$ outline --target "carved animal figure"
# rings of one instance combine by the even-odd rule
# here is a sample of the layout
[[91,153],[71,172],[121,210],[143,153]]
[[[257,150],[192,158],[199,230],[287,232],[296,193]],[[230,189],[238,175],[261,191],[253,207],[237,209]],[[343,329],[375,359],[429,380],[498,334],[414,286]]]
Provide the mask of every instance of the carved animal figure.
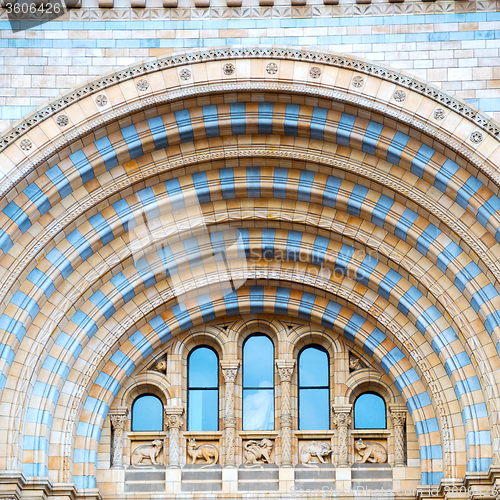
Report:
[[139,446],[133,451],[132,456],[132,465],[138,465],[142,464],[143,460],[146,458],[150,459],[153,465],[158,465],[156,460],[162,449],[163,445],[162,440],[153,440],[150,445],[143,445]]
[[216,464],[219,457],[219,453],[217,448],[215,445],[204,443],[197,446],[195,439],[190,439],[188,443],[187,451],[189,456],[191,457],[191,463],[195,464],[198,458],[204,458],[206,464],[211,465]]
[[259,442],[255,440],[249,440],[244,446],[244,453],[245,464],[252,464],[271,463],[271,454],[273,446],[273,442],[265,437]]
[[361,438],[355,442],[355,449],[362,459],[357,461],[363,463],[369,462],[372,463],[385,463],[387,459],[387,452],[385,448],[381,444],[367,441],[365,443]]
[[324,442],[311,441],[303,446],[301,450],[300,456],[300,460],[302,464],[307,464],[311,461],[312,457],[317,457],[320,463],[325,463],[324,457],[329,457],[327,456],[333,452],[328,443]]

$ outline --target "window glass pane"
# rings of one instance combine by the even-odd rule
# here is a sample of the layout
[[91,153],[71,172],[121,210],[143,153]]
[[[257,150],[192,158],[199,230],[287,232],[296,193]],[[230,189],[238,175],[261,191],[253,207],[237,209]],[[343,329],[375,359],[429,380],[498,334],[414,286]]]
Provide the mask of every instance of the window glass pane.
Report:
[[201,347],[193,351],[189,357],[189,384],[190,388],[196,387],[199,388],[211,387],[213,388],[218,387],[218,365],[216,353],[208,348]]
[[243,352],[243,383],[244,387],[253,388],[263,387],[268,388],[274,387],[274,353],[272,340],[265,336],[252,336],[245,342]]
[[258,390],[243,390],[243,430],[274,430],[274,391],[271,389],[262,389]]
[[354,423],[356,429],[386,429],[386,416],[385,403],[382,397],[375,394],[366,393],[359,396],[354,405]]
[[300,430],[326,430],[330,429],[329,400],[329,389],[301,389],[299,392],[300,403],[299,420],[299,426]]
[[134,403],[132,413],[132,431],[163,431],[163,405],[160,399],[152,395],[146,395],[138,398]]
[[214,431],[218,430],[218,390],[189,390],[189,396],[188,429],[191,431]]
[[315,347],[308,347],[301,352],[299,360],[299,387],[329,386],[328,374],[329,370],[328,363],[328,357],[326,352]]

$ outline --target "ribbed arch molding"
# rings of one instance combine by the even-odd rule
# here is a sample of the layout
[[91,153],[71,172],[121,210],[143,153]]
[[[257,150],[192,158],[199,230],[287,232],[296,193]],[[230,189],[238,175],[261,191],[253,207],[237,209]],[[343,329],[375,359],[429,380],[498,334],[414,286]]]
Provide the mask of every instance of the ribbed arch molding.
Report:
[[399,348],[379,329],[372,323],[356,313],[339,305],[333,301],[310,293],[283,287],[255,287],[244,287],[213,302],[206,298],[193,300],[190,304],[179,304],[172,307],[166,312],[156,317],[136,333],[134,340],[116,351],[98,377],[91,392],[95,397],[87,398],[76,431],[76,442],[82,443],[81,449],[76,445],[73,458],[74,468],[73,482],[80,488],[95,488],[95,466],[97,445],[101,429],[111,402],[120,389],[122,383],[134,370],[138,363],[152,352],[153,347],[162,344],[173,336],[199,324],[220,317],[251,313],[255,314],[266,313],[297,317],[319,323],[328,328],[342,331],[348,340],[353,341],[379,362],[399,387],[419,431],[420,452],[422,467],[422,484],[438,484],[442,476],[442,446],[433,444],[432,439],[439,429],[430,398],[415,369],[405,370],[406,364],[401,362],[405,357]]
[[[77,314],[78,319],[69,335],[65,331],[61,335],[63,339],[69,339],[72,356],[80,349],[78,342],[75,342],[74,333],[75,325],[87,336],[92,335],[97,327],[99,320],[104,321],[120,306],[106,301],[107,293],[111,297],[121,298],[123,296],[133,296],[132,286],[128,286],[129,290],[121,288],[121,292],[112,293],[108,290],[105,296],[101,290],[96,291],[91,297],[89,304],[86,310],[91,309],[96,317],[97,321],[93,319],[87,320],[88,315],[84,313]],[[85,251],[91,249],[100,239],[101,245],[107,242],[111,242],[114,238],[113,234],[116,234],[116,227],[109,226],[102,228],[100,232],[97,228],[92,239],[86,242],[82,239],[81,244],[74,247],[72,258],[70,253],[66,257],[56,248],[54,249],[59,258],[55,266],[63,277],[66,273],[68,278],[73,267],[71,263],[75,261],[75,268],[85,255]],[[405,291],[403,286],[401,294],[405,293],[399,309],[407,313],[410,311],[411,306],[420,307],[424,307],[423,312],[416,321],[417,327],[421,330],[438,319],[439,314],[436,308],[429,303],[422,305],[415,305],[419,298],[422,294],[415,288],[410,287]],[[54,357],[49,356],[41,368],[56,374],[56,378],[63,373],[66,378],[69,372],[69,368],[65,362],[60,361],[54,364]],[[172,207],[168,188],[167,186],[163,192],[163,197],[159,196],[159,200],[155,201],[151,198],[149,200],[160,213],[167,212],[169,215]],[[456,376],[450,366],[456,369],[460,369],[471,364],[466,353],[462,351],[468,361],[461,359],[460,353],[456,358],[456,353],[450,354],[450,360],[446,366],[453,379]],[[391,272],[388,268],[378,276],[378,279],[386,279],[387,285],[380,285],[378,293],[388,293],[388,290],[395,287],[399,280],[395,276],[391,277]],[[44,418],[52,413],[51,403],[49,403],[46,410],[42,410],[42,414],[37,408],[32,408],[31,414],[36,415],[36,421],[41,425],[41,429],[44,430]],[[117,219],[122,224],[121,233],[125,230],[128,223],[132,220],[132,211],[128,207],[123,213],[119,213],[122,217]],[[344,198],[347,200],[346,209],[348,213],[352,210],[360,209],[356,199],[351,196],[346,195],[346,190],[344,185]],[[43,391],[58,395],[57,382],[55,386],[49,384],[50,388],[41,383],[35,390],[39,397]],[[363,272],[359,274],[362,279],[367,277],[363,275],[376,267],[375,263],[368,260],[361,265]],[[474,387],[475,379],[477,383],[477,378],[465,376],[465,379],[471,379],[464,382],[464,375],[462,375],[462,379],[460,387]],[[30,471],[35,475],[44,475],[39,472],[46,471],[43,461],[40,465],[41,469],[32,469],[36,464],[28,465],[26,472]],[[170,186],[170,192],[178,190],[179,185],[179,180],[175,179],[171,181],[167,181],[166,185]],[[294,253],[300,250],[302,241],[292,239],[290,243]],[[485,464],[480,460],[472,459],[468,467],[474,470],[479,466],[476,464]],[[209,196],[209,191],[203,193],[199,190],[197,193],[199,200],[208,202],[209,198],[204,199],[204,196]],[[315,242],[312,242],[313,254],[317,254],[319,249],[323,249],[325,243],[318,243],[319,247],[315,248]],[[473,439],[469,437],[469,443],[476,442],[479,438],[484,445],[489,439],[482,437]],[[353,255],[348,252],[340,259],[348,262]],[[471,411],[462,409],[462,411],[466,411],[466,415],[476,416],[476,407]],[[481,424],[475,424],[469,427],[472,429],[481,429],[485,426]],[[333,204],[331,196],[330,203],[323,201],[326,205],[335,206],[336,199],[333,195]],[[446,333],[444,338],[444,342],[451,342],[455,335],[451,332],[452,337],[446,339]],[[56,350],[60,350],[62,340],[56,341],[57,345]],[[229,185],[225,187],[234,192],[233,197],[235,196],[234,186]],[[410,227],[411,223],[401,224],[401,228]],[[486,412],[478,407],[479,411],[478,415],[484,415]],[[328,198],[328,190],[319,190],[325,192],[324,197]],[[222,195],[223,198],[229,198],[225,194],[223,188]],[[340,180],[337,180],[335,185],[340,187]],[[325,186],[327,186],[330,178],[325,178],[326,182]],[[372,216],[376,219],[378,214],[376,211]],[[27,311],[29,316],[33,316],[35,313]],[[168,220],[164,220],[163,223],[168,227]],[[33,439],[39,447],[40,441]],[[255,174],[257,169],[252,169],[251,173]],[[232,169],[227,169],[233,177]],[[351,185],[351,189],[355,191],[355,185]],[[147,210],[153,208],[147,206],[143,207]],[[44,283],[48,280],[46,277],[42,279]],[[224,179],[224,174],[219,176]],[[286,252],[292,252],[291,248]],[[47,258],[51,262],[51,256]],[[164,216],[168,219],[170,215]],[[344,184],[349,185],[349,183],[344,182]],[[301,186],[297,186],[299,191]],[[462,389],[458,389],[460,394]],[[475,435],[473,430],[471,435]],[[477,436],[482,436],[482,434],[477,434]],[[389,288],[384,290],[385,286]],[[454,386],[457,387],[457,381]],[[39,452],[41,450],[32,450]],[[89,251],[87,256],[90,257]],[[460,364],[455,367],[456,363]],[[43,435],[45,431],[40,433]],[[187,185],[192,185],[188,182]],[[63,242],[62,246],[66,245]],[[196,190],[196,183],[194,184]],[[441,255],[442,252],[437,255]]]
[[[465,472],[484,472],[497,463],[499,399],[496,372],[500,335],[500,221],[498,128],[440,94],[397,74],[370,69],[359,61],[345,68],[345,59],[283,51],[238,53],[222,49],[213,53],[174,56],[105,79],[53,106],[44,119],[30,121],[1,141],[0,208],[0,415],[7,424],[0,452],[1,469],[59,483],[73,480],[78,489],[95,488],[96,454],[102,426],[115,397],[129,376],[171,337],[218,317],[267,314],[300,318],[336,331],[370,355],[384,369],[407,404],[417,431],[423,484],[438,484],[442,478],[462,478]],[[207,280],[224,280],[219,268],[204,271],[196,265],[209,251],[215,237],[187,234],[181,205],[188,195],[198,202],[207,228],[230,224],[239,230],[246,265],[235,269],[246,284],[224,297],[203,295],[178,304],[179,285],[189,284],[195,291]],[[148,249],[133,249],[134,241],[146,233],[153,239]],[[55,107],[69,117],[66,131],[56,124]],[[266,73],[263,56],[277,62],[277,76]],[[140,74],[148,81],[147,92],[140,94],[134,78]],[[231,58],[235,71],[226,76],[222,66]],[[96,102],[96,92],[108,99],[102,110]],[[444,108],[444,121],[434,117],[436,108]],[[353,77],[362,75],[363,86],[352,86]],[[179,77],[182,68],[190,68],[188,81]],[[166,232],[173,237],[166,246],[160,236]]]

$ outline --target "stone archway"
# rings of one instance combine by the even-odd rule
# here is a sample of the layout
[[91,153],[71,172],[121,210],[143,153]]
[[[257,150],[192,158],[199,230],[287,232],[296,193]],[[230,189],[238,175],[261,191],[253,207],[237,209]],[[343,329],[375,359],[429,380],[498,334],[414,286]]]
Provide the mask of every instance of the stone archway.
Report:
[[[3,217],[0,221],[1,327],[3,349],[0,357],[4,446],[0,452],[5,484],[15,484],[17,476],[76,486],[78,494],[93,494],[98,444],[107,413],[121,385],[150,353],[179,333],[216,317],[264,312],[308,319],[340,333],[375,358],[399,389],[419,430],[421,483],[428,486],[487,478],[491,465],[497,465],[499,396],[496,375],[499,324],[498,305],[500,201],[498,194],[499,127],[479,113],[419,81],[373,65],[330,54],[281,49],[230,49],[182,53],[109,75],[76,90],[33,115],[1,138]],[[239,229],[246,254],[281,253],[283,260],[259,259],[233,269],[246,284],[226,297],[176,303],[178,280],[195,290],[201,283],[188,266],[193,255],[181,246],[170,248],[177,270],[174,277],[161,251],[161,235],[182,233],[190,215],[177,213],[176,196],[194,192],[207,227],[229,224]],[[131,243],[149,229],[144,214],[156,220],[150,247],[136,251]],[[193,234],[197,255],[204,256],[206,240]],[[210,283],[220,280],[219,269],[202,274]],[[263,296],[269,310],[258,309]]]

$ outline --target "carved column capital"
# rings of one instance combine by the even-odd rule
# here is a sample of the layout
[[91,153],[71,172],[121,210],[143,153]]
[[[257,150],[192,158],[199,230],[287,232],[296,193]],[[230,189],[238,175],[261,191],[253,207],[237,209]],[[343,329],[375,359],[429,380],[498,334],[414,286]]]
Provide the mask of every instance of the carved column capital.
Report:
[[182,416],[184,412],[184,408],[181,406],[165,406],[164,409],[166,425],[169,430],[173,428],[174,429],[180,429],[184,422]]
[[120,429],[124,430],[128,415],[128,408],[124,407],[120,407],[120,408],[110,411],[110,419],[113,429]]
[[390,415],[392,422],[394,427],[401,427],[405,425],[406,419],[406,412],[391,412]]
[[335,426],[340,427],[350,427],[352,420],[351,412],[352,410],[352,405],[332,405],[332,419]]
[[295,360],[276,360],[276,364],[280,378],[281,382],[291,382],[292,377],[295,363]]
[[240,360],[221,360],[220,363],[224,378],[226,383],[230,382],[234,383],[237,375],[240,363]]

